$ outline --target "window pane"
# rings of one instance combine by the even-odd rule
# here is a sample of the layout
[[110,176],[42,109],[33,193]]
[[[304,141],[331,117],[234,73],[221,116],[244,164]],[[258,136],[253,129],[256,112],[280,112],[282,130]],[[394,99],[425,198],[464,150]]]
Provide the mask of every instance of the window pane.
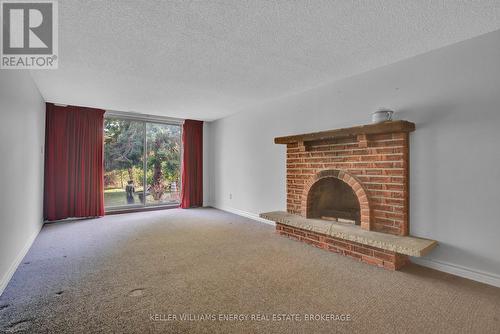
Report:
[[105,142],[104,147],[104,163],[105,167],[104,182],[105,191],[104,196],[105,207],[112,207],[142,205],[144,200],[143,192],[144,178],[144,122],[134,121],[112,118],[105,118],[104,127],[104,138]]
[[146,205],[169,204],[178,204],[180,200],[180,163],[181,141],[181,129],[179,125],[175,125],[151,123],[146,123],[147,150],[147,182]]

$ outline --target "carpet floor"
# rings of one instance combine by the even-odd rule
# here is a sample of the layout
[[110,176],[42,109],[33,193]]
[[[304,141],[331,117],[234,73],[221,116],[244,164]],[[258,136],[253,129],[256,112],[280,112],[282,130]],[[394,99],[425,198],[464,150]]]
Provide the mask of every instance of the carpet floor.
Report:
[[107,216],[99,219],[45,225],[0,298],[0,332],[14,333],[261,333],[500,333],[500,289],[411,264],[400,272],[391,272],[364,264],[275,234],[273,227],[215,209],[205,208],[189,210],[170,210]]

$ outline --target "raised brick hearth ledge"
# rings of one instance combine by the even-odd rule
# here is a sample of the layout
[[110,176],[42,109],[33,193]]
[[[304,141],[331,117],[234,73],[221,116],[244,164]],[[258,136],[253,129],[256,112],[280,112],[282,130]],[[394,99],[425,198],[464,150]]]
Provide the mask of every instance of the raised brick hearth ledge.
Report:
[[260,217],[273,221],[279,224],[317,233],[318,235],[330,236],[347,241],[351,241],[362,245],[371,246],[380,249],[390,251],[395,253],[417,257],[424,256],[437,245],[437,241],[410,236],[399,236],[383,233],[363,230],[358,226],[333,222],[317,219],[311,219],[281,211],[274,211],[260,214]]

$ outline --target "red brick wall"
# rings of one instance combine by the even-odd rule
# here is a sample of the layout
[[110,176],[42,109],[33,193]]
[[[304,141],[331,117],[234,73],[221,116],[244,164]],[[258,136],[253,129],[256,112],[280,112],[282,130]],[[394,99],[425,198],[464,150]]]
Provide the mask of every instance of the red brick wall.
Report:
[[[364,192],[367,196],[367,203],[360,197],[360,205],[364,203],[365,215],[365,229],[399,235],[408,235],[409,192],[408,187],[409,165],[409,138],[407,132],[353,136],[347,138],[307,142],[305,147],[297,143],[287,144],[287,212],[305,216],[307,201],[307,191],[317,178],[317,174],[325,170],[338,170],[352,177],[343,180],[352,180],[350,185],[357,188],[356,181],[361,184],[363,191],[355,190],[358,194]],[[368,218],[369,228],[366,224]]]

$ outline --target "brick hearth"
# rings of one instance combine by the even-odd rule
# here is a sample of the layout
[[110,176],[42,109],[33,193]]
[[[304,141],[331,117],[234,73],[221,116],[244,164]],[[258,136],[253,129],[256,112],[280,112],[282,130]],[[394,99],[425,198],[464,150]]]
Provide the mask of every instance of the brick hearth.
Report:
[[329,236],[322,234],[284,225],[276,222],[276,229],[279,234],[293,239],[307,243],[316,247],[337,253],[342,255],[351,257],[357,260],[391,270],[398,270],[408,262],[408,256],[391,251],[385,250],[370,246]]

